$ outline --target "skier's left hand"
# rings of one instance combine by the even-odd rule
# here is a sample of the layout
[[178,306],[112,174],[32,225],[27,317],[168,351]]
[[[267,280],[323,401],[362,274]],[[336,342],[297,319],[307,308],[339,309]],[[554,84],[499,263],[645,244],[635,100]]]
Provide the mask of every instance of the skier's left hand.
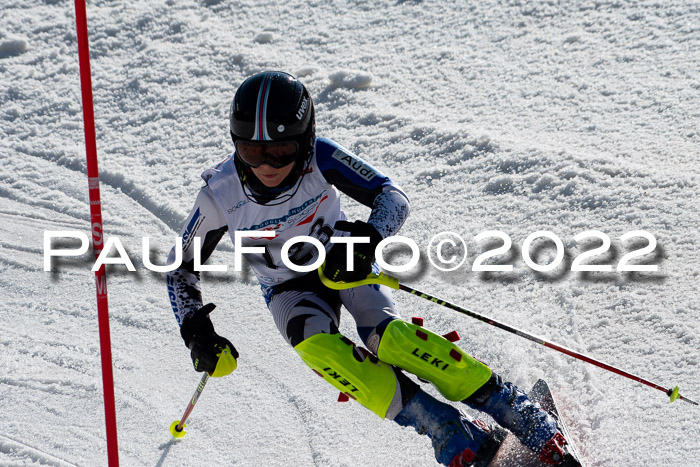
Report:
[[373,225],[358,220],[352,223],[347,221],[337,221],[334,229],[349,232],[351,237],[370,237],[370,243],[356,243],[352,245],[353,251],[353,271],[348,271],[347,256],[347,249],[351,246],[341,243],[335,244],[327,253],[325,265],[323,271],[325,276],[336,282],[355,282],[366,278],[372,271],[372,267],[375,260],[375,248],[383,238]]

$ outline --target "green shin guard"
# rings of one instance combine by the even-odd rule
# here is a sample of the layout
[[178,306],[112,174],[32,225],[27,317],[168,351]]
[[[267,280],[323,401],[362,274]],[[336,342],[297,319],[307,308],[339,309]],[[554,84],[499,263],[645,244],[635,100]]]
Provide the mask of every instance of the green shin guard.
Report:
[[397,387],[396,377],[392,369],[385,363],[379,361],[375,358],[364,358],[356,352],[351,341],[339,334],[328,334],[320,333],[307,338],[294,348],[306,364],[342,393],[346,394],[382,418],[385,418],[388,409],[395,395]]
[[382,336],[377,354],[380,360],[405,370],[433,384],[446,399],[453,401],[461,401],[470,396],[490,379],[491,371],[487,366],[475,359],[445,338],[417,325],[396,319],[387,326]]

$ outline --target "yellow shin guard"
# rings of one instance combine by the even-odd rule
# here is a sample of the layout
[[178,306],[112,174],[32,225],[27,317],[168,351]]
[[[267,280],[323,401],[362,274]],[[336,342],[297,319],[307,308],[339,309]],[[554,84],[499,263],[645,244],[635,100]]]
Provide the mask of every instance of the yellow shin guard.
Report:
[[346,394],[382,418],[384,418],[396,392],[396,377],[392,369],[385,363],[369,358],[361,359],[354,354],[354,347],[351,341],[339,334],[329,334],[319,333],[308,338],[297,345],[295,349],[305,363],[337,389]]
[[491,370],[485,365],[472,357],[443,337],[417,325],[396,319],[387,326],[381,340],[377,354],[380,360],[403,369],[433,384],[446,399],[453,401],[460,401],[467,398],[488,381],[491,376]]

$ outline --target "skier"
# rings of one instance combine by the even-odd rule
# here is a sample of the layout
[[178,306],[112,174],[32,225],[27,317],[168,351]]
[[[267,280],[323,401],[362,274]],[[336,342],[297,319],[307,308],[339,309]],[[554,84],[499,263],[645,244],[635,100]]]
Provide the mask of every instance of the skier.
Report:
[[[280,332],[308,366],[343,393],[378,415],[430,437],[438,463],[453,466],[487,465],[504,438],[507,428],[544,463],[565,465],[566,443],[553,418],[519,390],[448,340],[398,316],[389,287],[366,285],[338,291],[323,286],[316,271],[305,273],[292,270],[282,262],[282,244],[296,236],[312,236],[324,245],[327,253],[323,274],[334,281],[354,282],[378,271],[374,255],[375,247],[383,239],[396,234],[409,213],[409,199],[391,179],[332,140],[315,136],[314,106],[308,90],[293,76],[280,72],[264,72],[249,77],[238,88],[230,109],[230,132],[236,151],[225,160],[202,174],[204,182],[183,230],[183,263],[166,276],[172,307],[195,368],[216,377],[228,375],[237,367],[238,352],[230,341],[216,333],[209,314],[216,306],[202,303],[199,272],[194,271],[194,257],[197,252],[203,264],[227,230],[233,239],[235,231],[271,231],[277,236],[242,238],[242,247],[263,247],[265,252],[246,256],[260,284],[267,305]],[[445,398],[490,414],[500,426],[490,427],[426,393],[403,370],[433,384]],[[348,222],[340,208],[340,192],[371,208],[368,220]],[[314,264],[320,253],[311,243],[296,243],[287,253],[292,263],[302,265]],[[357,347],[338,330],[341,305],[352,315],[365,348]],[[330,243],[333,236],[369,237],[369,243]],[[347,247],[352,250],[353,268],[349,267]],[[176,257],[174,247],[168,261]]]

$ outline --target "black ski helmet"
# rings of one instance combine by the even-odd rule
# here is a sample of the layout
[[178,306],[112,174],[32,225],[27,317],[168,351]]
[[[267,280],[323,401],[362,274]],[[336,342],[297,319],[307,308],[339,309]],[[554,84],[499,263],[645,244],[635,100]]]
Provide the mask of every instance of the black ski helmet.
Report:
[[242,181],[257,199],[266,202],[293,187],[306,169],[314,151],[315,143],[315,123],[314,106],[309,92],[298,79],[287,73],[275,71],[256,74],[246,79],[237,90],[230,108],[230,132],[234,145],[238,140],[257,141],[295,141],[298,145],[298,152],[295,165],[289,176],[276,188],[265,187],[253,174],[249,167],[236,157],[236,166]]

